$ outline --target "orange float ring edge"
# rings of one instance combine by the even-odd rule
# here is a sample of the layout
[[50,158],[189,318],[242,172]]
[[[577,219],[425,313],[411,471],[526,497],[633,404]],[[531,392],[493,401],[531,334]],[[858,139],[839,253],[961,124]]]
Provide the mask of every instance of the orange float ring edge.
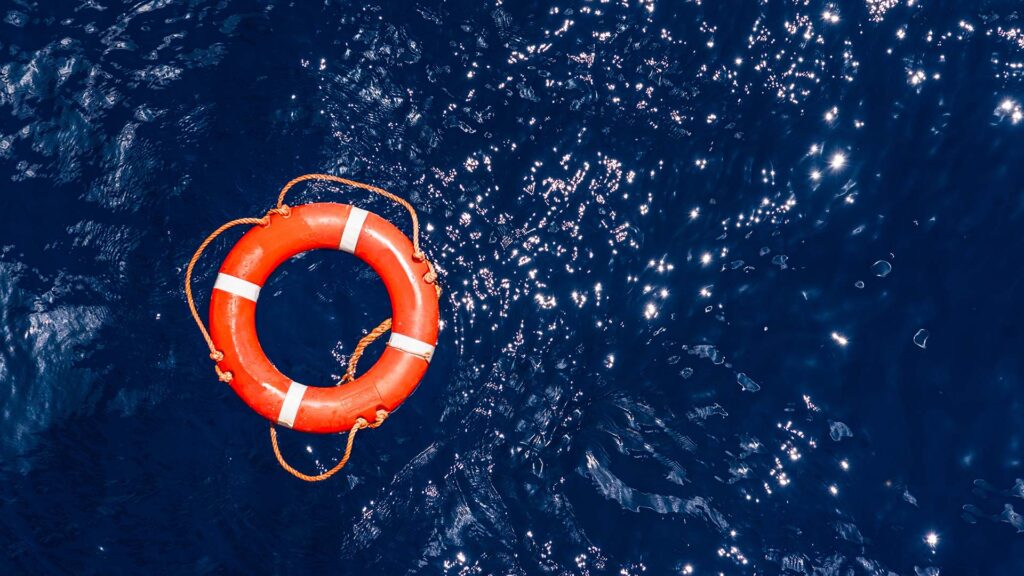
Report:
[[[210,337],[223,356],[216,364],[220,370],[232,373],[229,385],[255,411],[268,420],[307,433],[333,433],[349,431],[359,418],[374,422],[378,410],[393,411],[418,387],[432,358],[439,334],[439,294],[429,279],[434,274],[425,260],[415,258],[413,242],[392,224],[376,214],[350,205],[334,203],[314,203],[291,207],[290,212],[269,214],[268,226],[254,225],[232,248],[221,265],[210,300],[209,315]],[[365,374],[341,386],[323,387],[302,385],[283,375],[265,355],[256,333],[255,314],[260,291],[275,268],[293,256],[312,249],[340,250],[354,255],[370,265],[385,283],[393,313],[392,333],[382,356]]]

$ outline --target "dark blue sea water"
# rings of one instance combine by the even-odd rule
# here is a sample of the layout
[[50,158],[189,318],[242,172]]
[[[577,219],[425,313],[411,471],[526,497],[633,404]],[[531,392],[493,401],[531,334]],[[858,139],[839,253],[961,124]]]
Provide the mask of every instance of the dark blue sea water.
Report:
[[[349,574],[1011,575],[1024,573],[1024,303],[1024,7],[1014,1],[864,0],[842,1],[591,0],[451,2],[59,1],[5,0],[0,12],[0,574]],[[200,240],[226,219],[264,214],[285,181],[305,172],[327,172],[377,184],[412,199],[424,219],[424,246],[442,273],[442,335],[437,355],[420,389],[379,429],[359,434],[351,465],[330,481],[310,486],[281,471],[268,445],[267,425],[218,380],[184,302],[183,268]],[[357,339],[390,313],[384,287],[366,265],[343,253],[309,253],[285,264],[263,290],[257,323],[268,355],[298,381],[327,386],[340,375]],[[345,438],[281,431],[283,450],[299,469],[322,472],[339,459]],[[302,188],[293,201],[350,201],[409,228],[403,211],[363,192],[315,185]],[[196,282],[204,310],[215,270],[239,232],[232,231],[202,260]]]

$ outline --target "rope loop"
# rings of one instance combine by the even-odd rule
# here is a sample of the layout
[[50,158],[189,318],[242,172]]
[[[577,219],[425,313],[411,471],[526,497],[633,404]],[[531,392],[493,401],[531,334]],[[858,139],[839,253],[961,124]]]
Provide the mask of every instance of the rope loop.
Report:
[[305,181],[326,181],[362,189],[379,195],[391,200],[405,208],[410,215],[412,227],[413,258],[418,262],[426,258],[420,246],[420,226],[417,212],[407,200],[393,193],[376,186],[328,174],[311,173],[300,176],[289,181],[282,189],[279,195],[277,207],[281,208],[284,204],[285,197],[294,186]]
[[385,410],[381,409],[376,412],[376,421],[372,424],[362,417],[357,418],[349,432],[344,454],[339,462],[333,467],[325,472],[315,475],[309,475],[299,471],[286,462],[282,454],[278,442],[276,429],[272,424],[269,429],[271,441],[275,456],[282,468],[297,478],[307,482],[319,482],[329,478],[345,467],[349,460],[353,449],[356,432],[366,428],[378,428],[390,414]]
[[[208,246],[221,234],[232,227],[244,224],[255,225],[262,225],[266,217],[260,218],[247,217],[233,220],[222,225],[204,239],[188,263],[186,270],[184,284],[186,296],[190,312],[206,343],[210,353],[210,358],[216,362],[220,362],[223,358],[223,353],[216,348],[205,325],[199,315],[192,290],[192,276],[197,262]],[[223,381],[226,373],[222,373],[218,366],[217,373],[219,378]]]

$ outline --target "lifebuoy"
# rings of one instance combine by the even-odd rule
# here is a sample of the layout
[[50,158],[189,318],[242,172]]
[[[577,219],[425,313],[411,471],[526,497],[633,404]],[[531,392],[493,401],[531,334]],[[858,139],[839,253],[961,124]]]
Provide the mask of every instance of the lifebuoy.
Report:
[[[270,214],[267,226],[255,225],[232,248],[220,268],[210,302],[210,337],[223,356],[217,368],[231,373],[230,386],[256,412],[271,421],[303,432],[334,433],[350,430],[359,417],[373,423],[379,410],[393,411],[415,390],[425,373],[436,346],[439,329],[438,293],[427,278],[432,272],[426,262],[415,260],[413,243],[391,223],[371,212],[346,204],[316,203],[292,207],[289,214]],[[382,279],[389,295],[393,314],[392,333],[387,346],[377,363],[363,375],[345,385],[330,387],[307,386],[293,381],[278,370],[263,352],[256,332],[255,311],[261,287],[276,268],[292,256],[313,249],[331,249],[349,252],[369,264]]]

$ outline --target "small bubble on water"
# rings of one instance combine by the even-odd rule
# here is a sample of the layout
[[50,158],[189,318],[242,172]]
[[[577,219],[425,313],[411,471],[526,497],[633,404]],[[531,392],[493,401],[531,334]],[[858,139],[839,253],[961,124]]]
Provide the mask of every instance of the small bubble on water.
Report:
[[844,423],[840,421],[829,421],[830,435],[833,441],[838,442],[845,437],[853,437],[853,434],[850,428]]
[[1003,512],[999,516],[1000,521],[1008,523],[1012,526],[1017,529],[1017,533],[1024,532],[1024,516],[1016,512],[1011,504],[1005,503]]
[[743,373],[737,373],[737,381],[742,387],[744,391],[755,392],[759,391],[761,387],[749,377]]
[[872,265],[871,270],[876,276],[883,278],[891,273],[892,267],[890,263],[883,260],[879,260]]
[[916,507],[918,506],[918,502],[916,498],[910,493],[908,489],[905,489],[902,496],[904,501]]
[[4,20],[6,23],[16,27],[24,27],[28,20],[28,16],[24,13],[12,10],[8,12]]
[[914,344],[923,349],[927,348],[926,347],[927,341],[930,335],[929,331],[925,329],[919,329],[913,338]]
[[862,281],[856,281],[854,285],[855,287],[859,289],[863,289],[865,287],[865,283]]

